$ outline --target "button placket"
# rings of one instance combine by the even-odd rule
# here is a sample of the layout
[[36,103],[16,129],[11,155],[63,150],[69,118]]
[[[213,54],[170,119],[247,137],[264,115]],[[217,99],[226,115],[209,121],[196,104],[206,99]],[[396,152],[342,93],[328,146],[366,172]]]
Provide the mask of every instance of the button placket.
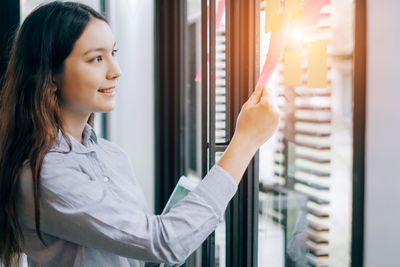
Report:
[[98,178],[98,180],[103,179],[103,181],[105,181],[104,177],[105,177],[103,174],[103,170],[100,165],[97,155],[95,151],[90,151],[89,154],[90,159],[91,163],[91,164],[94,168],[95,173]]
[[97,156],[97,153],[94,151],[92,151],[91,154],[94,159],[95,159],[96,163],[98,166],[100,170],[100,173],[103,178],[103,181],[107,183],[108,182],[110,181],[109,175],[107,175],[107,173],[104,167],[103,167],[104,165],[99,159]]

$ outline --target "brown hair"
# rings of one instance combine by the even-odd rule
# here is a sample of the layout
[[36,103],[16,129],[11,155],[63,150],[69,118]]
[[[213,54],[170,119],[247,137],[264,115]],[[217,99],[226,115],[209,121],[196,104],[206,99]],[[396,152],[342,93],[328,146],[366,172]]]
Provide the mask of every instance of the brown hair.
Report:
[[[79,3],[55,1],[38,7],[27,17],[16,33],[10,53],[10,57],[5,75],[3,79],[0,97],[0,260],[6,267],[19,264],[23,246],[24,239],[18,217],[16,206],[16,187],[19,175],[26,160],[30,163],[33,181],[36,234],[45,246],[40,230],[40,222],[39,191],[41,169],[44,157],[53,146],[60,130],[72,150],[71,143],[63,127],[60,105],[62,102],[60,90],[54,90],[53,76],[62,73],[65,60],[71,52],[74,44],[84,30],[90,19],[94,17],[107,22],[103,16],[88,6]],[[88,123],[93,126],[94,113],[89,116]]]

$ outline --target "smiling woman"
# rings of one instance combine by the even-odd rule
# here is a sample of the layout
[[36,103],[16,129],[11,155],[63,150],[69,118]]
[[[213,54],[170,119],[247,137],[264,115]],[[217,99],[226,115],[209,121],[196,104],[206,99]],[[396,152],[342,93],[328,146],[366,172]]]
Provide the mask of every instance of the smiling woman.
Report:
[[26,253],[29,266],[144,266],[146,262],[181,264],[215,229],[222,220],[228,203],[235,193],[246,167],[260,145],[271,137],[279,121],[278,112],[267,89],[261,86],[252,94],[240,112],[235,133],[219,163],[214,165],[198,186],[163,215],[150,214],[143,193],[133,172],[132,164],[126,154],[119,146],[97,136],[93,128],[93,112],[108,112],[114,109],[116,87],[121,73],[116,57],[115,40],[106,19],[90,7],[79,3],[55,1],[40,6],[32,11],[19,28],[14,40],[0,98],[0,258],[6,267],[18,265],[21,253]]
[[[0,126],[0,196],[1,200],[0,233],[0,258],[6,266],[12,265],[24,249],[23,242],[30,238],[23,235],[24,225],[20,225],[21,212],[17,212],[17,188],[16,184],[24,162],[29,162],[32,173],[33,208],[31,226],[44,244],[40,226],[41,213],[39,195],[39,180],[45,155],[61,135],[67,140],[68,146],[72,149],[71,139],[82,143],[82,131],[86,122],[88,128],[93,122],[93,111],[111,111],[115,105],[114,99],[107,96],[97,90],[116,85],[120,71],[114,55],[114,40],[105,18],[88,6],[76,3],[53,2],[37,8],[27,17],[19,29],[15,37],[1,93]],[[103,49],[83,56],[84,52],[100,46]],[[89,57],[101,59],[90,63]],[[22,220],[26,223],[26,218],[22,216]]]

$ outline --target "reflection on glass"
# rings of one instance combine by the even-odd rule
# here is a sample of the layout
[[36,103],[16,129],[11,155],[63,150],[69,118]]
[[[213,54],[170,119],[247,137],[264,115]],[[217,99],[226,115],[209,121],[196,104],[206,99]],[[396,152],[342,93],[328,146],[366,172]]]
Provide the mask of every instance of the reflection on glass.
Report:
[[201,96],[201,36],[200,32],[201,28],[201,0],[187,0],[186,6],[187,8],[187,21],[185,45],[185,86],[184,90],[185,100],[185,153],[187,156],[185,162],[188,175],[192,175],[201,178],[201,161],[202,157],[201,150],[202,139],[201,138],[201,106],[202,108]]
[[[203,29],[201,27],[201,0],[187,0],[187,25],[185,43],[186,50],[185,53],[185,81],[186,86],[185,91],[185,130],[186,142],[185,140],[186,164],[188,175],[201,176],[201,145],[206,137],[201,137],[201,86],[202,80],[201,73],[201,33]],[[216,26],[215,47],[215,100],[214,104],[215,112],[215,139],[209,142],[222,143],[226,141],[226,74],[225,15],[225,0],[219,0],[215,2],[215,22]],[[225,222],[221,222],[215,232],[215,266],[225,266]],[[222,152],[215,152],[215,163],[222,156]],[[208,86],[208,98],[212,87]],[[208,55],[211,47],[207,47]],[[208,57],[208,67],[210,63],[210,58]],[[212,103],[209,97],[208,102]],[[210,124],[210,118],[207,118]]]
[[[216,54],[215,57],[215,143],[222,143],[226,142],[227,136],[227,127],[226,123],[227,113],[226,115],[227,109],[226,70],[226,37],[225,0],[215,1],[216,7],[215,22],[216,26],[215,47]],[[219,224],[215,232],[215,266],[226,266],[225,256],[226,254],[226,223],[225,220]],[[215,162],[218,162],[224,152],[216,152],[215,157]]]
[[[315,0],[303,0],[300,12],[296,12],[299,6],[287,8],[287,4],[294,1],[280,1],[279,13],[281,17],[280,28],[286,25],[287,29],[285,44],[278,63],[268,85],[278,98],[278,103],[283,115],[279,130],[260,150],[259,243],[258,260],[259,266],[350,266],[352,187],[352,81],[353,29],[354,10],[352,1],[342,0],[323,1]],[[261,1],[260,28],[260,67],[264,64],[268,52],[271,36],[279,30],[267,23],[272,23],[271,14],[265,13],[269,0]],[[274,31],[265,33],[265,25]],[[316,5],[321,6],[312,10],[308,8]],[[291,15],[286,15],[287,10],[293,10]]]
[[[225,0],[215,1],[216,19],[215,70],[215,100],[214,104],[215,112],[215,140],[209,140],[209,137],[201,136],[202,130],[202,90],[201,47],[201,34],[203,29],[201,27],[201,0],[186,0],[187,14],[187,20],[185,44],[185,93],[185,151],[186,157],[185,162],[187,175],[201,178],[202,170],[202,155],[201,146],[207,137],[210,142],[219,143],[226,141],[226,119],[225,56],[226,49],[225,42]],[[225,222],[222,222],[215,231],[215,266],[225,266]],[[215,152],[215,162],[217,162],[222,155],[220,152]],[[199,262],[199,256],[197,256],[197,262],[195,266],[202,266]],[[212,87],[208,86],[208,98]],[[188,265],[192,266],[193,259]],[[208,69],[210,63],[208,56]],[[211,119],[208,117],[208,125]],[[210,50],[207,46],[208,55]],[[210,99],[207,100],[211,103]]]
[[[201,77],[201,0],[186,0],[186,21],[184,45],[185,49],[184,64],[184,80],[185,87],[183,88],[184,102],[184,117],[185,155],[185,174],[189,177],[200,179],[202,178],[202,132],[202,99],[201,88],[202,84]],[[186,266],[201,266],[201,246],[189,258],[186,262]]]

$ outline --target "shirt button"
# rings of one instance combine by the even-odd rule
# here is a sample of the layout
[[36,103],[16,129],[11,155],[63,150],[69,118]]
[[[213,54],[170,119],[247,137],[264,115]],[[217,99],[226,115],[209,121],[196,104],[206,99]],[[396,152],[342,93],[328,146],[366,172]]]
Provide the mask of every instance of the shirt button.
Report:
[[109,180],[109,178],[107,177],[105,177],[103,178],[104,182],[108,182]]

